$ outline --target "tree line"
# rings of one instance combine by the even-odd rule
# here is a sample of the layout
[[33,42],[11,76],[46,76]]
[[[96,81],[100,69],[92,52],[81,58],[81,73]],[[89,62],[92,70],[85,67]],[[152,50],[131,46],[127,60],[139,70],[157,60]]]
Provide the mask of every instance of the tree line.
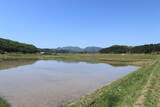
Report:
[[39,52],[39,49],[33,45],[29,44],[22,43],[10,40],[6,39],[0,38],[0,53],[10,52],[14,52],[27,53],[35,53]]
[[156,53],[160,53],[160,44],[146,44],[148,45],[133,46],[118,45],[114,45],[110,47],[104,48],[100,50],[100,53],[111,53],[115,54],[124,53],[143,53],[147,54]]
[[[36,46],[29,44],[22,43],[6,39],[0,38],[0,53],[12,52],[25,53],[35,53],[39,52],[52,53],[69,53],[69,51],[67,50],[49,49],[38,49]],[[160,53],[160,43],[158,44],[151,44],[136,46],[132,46],[118,45],[114,45],[110,47],[104,48],[103,48],[98,52],[103,53],[119,54],[124,53],[147,53],[145,54],[150,53],[148,54],[153,53]]]

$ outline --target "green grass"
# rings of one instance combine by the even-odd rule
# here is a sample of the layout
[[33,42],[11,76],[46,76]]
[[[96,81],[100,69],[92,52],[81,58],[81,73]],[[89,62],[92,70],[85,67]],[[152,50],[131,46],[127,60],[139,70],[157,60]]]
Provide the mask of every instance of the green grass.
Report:
[[7,101],[5,101],[0,98],[0,107],[9,107],[11,106],[7,103],[5,102]]
[[146,98],[144,103],[145,107],[160,107],[160,62],[159,60],[159,65],[157,65],[157,68],[156,66],[153,73],[153,77],[151,78],[151,82],[149,87],[148,88],[148,92],[146,94],[145,98]]

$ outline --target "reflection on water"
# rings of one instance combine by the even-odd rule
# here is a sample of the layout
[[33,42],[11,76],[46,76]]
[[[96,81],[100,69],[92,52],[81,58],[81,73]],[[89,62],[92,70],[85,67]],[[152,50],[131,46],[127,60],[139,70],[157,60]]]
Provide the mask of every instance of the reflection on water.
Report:
[[[97,63],[93,64],[91,63],[79,62],[73,63],[75,62],[69,62],[71,63],[66,62],[51,60],[40,60],[36,62],[31,60],[30,64],[32,65],[20,66],[15,68],[4,70],[0,70],[0,95],[6,99],[10,104],[11,102],[12,107],[56,107],[61,104],[64,103],[72,101],[81,97],[82,96],[86,95],[88,93],[92,92],[98,88],[125,75],[139,68],[138,67],[132,66],[115,67],[107,64]],[[15,63],[21,63],[21,65],[23,65],[27,64],[27,61],[14,61],[13,65],[18,66],[19,65]],[[8,65],[13,63],[13,61],[9,62],[8,60]],[[14,67],[12,66],[11,66],[7,68],[9,68]]]
[[29,65],[33,64],[38,60],[29,60],[25,59],[27,60],[21,59],[15,59],[17,60],[13,59],[3,59],[5,60],[1,60],[0,63],[0,70],[8,69],[16,67],[25,65]]
[[62,62],[66,63],[64,62],[69,63],[76,63],[85,62],[91,64],[105,63],[106,64],[117,67],[119,66],[120,67],[124,66],[128,66],[128,64],[122,64],[121,62],[117,63],[112,63],[113,61],[108,62],[104,62],[101,60],[82,60],[68,59],[63,59],[59,58],[61,59],[57,58],[56,57],[56,61],[58,62]]

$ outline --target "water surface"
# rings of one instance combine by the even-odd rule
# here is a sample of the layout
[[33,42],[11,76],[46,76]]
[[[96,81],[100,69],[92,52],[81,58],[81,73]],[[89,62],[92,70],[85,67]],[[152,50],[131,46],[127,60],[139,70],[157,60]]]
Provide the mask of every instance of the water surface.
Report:
[[[75,100],[89,93],[90,93],[104,85],[115,80],[124,76],[133,71],[138,69],[138,67],[132,66],[121,66],[117,67],[106,64],[100,63],[94,64],[82,62],[64,62],[60,61],[50,60],[29,61],[28,65],[24,65],[27,64],[27,60],[21,62],[25,62],[25,64],[20,63],[19,66],[15,63],[19,63],[21,61],[14,61],[13,65],[17,65],[12,67],[10,65],[8,69],[4,70],[0,68],[0,96],[6,99],[11,105],[11,107],[56,107],[61,104]],[[5,66],[5,63],[2,64]]]

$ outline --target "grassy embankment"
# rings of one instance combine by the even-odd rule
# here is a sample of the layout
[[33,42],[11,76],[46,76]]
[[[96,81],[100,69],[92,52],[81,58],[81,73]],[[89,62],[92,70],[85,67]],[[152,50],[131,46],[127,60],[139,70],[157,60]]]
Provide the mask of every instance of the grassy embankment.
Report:
[[[156,55],[148,55],[140,54],[142,55],[136,54],[108,54],[110,55],[102,54],[66,54],[48,55],[28,54],[3,54],[5,55],[0,55],[0,60],[11,59],[54,59],[66,61],[84,61],[92,63],[109,63],[115,65],[134,65],[143,66],[141,69],[130,74],[121,79],[116,81],[109,85],[103,87],[99,89],[95,92],[73,103],[64,106],[79,107],[83,107],[87,106],[96,107],[104,107],[102,106],[115,107],[119,106],[123,107],[126,106],[141,105],[145,104],[148,107],[155,107],[157,106],[153,106],[157,104],[159,96],[157,92],[159,93],[158,86],[160,86],[159,83],[160,84],[158,80],[157,80],[160,74],[159,69],[160,71],[160,62],[156,60],[160,57]],[[6,106],[4,101],[0,100],[0,107],[8,107]],[[145,98],[143,98],[144,96],[140,94],[144,94],[144,92],[145,92]],[[145,84],[150,84],[148,85],[147,85],[147,89]],[[146,81],[150,80],[150,82]],[[148,90],[146,91],[142,91],[144,90]],[[141,100],[143,101],[138,101]]]

